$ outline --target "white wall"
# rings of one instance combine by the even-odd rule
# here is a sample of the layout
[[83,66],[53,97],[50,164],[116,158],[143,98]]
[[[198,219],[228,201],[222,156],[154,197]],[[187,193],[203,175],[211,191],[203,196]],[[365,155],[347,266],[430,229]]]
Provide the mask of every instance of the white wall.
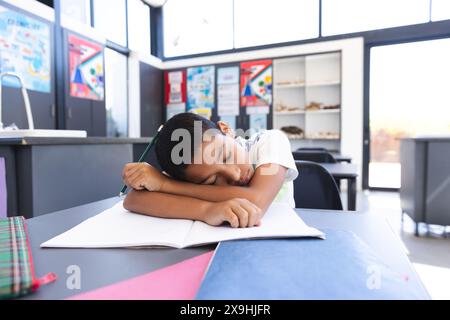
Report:
[[16,7],[34,14],[43,18],[49,21],[54,22],[55,17],[54,14],[54,9],[47,6],[37,1],[33,0],[5,0],[5,2],[9,3]]
[[341,102],[342,106],[341,117],[342,124],[341,129],[341,153],[352,157],[354,163],[358,165],[359,172],[358,186],[361,190],[362,182],[363,127],[363,86],[364,42],[363,38],[352,38],[341,40],[329,41],[300,45],[280,47],[236,53],[224,54],[163,62],[159,65],[163,69],[171,69],[202,65],[216,64],[266,58],[271,58],[327,52],[340,50],[342,53],[342,93]]

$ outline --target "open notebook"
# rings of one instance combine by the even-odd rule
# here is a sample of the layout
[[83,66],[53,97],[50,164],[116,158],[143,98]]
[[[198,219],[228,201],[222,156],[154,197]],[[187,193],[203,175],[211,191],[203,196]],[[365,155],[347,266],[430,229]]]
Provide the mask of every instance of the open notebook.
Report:
[[112,207],[88,219],[71,229],[41,244],[42,247],[90,248],[153,246],[165,246],[181,248],[219,242],[227,240],[253,238],[315,237],[324,238],[324,233],[305,224],[292,208],[285,204],[273,203],[264,216],[260,227],[248,228],[232,228],[228,226],[214,227],[202,222],[182,219],[166,219],[142,215],[130,212],[123,208],[122,200]]

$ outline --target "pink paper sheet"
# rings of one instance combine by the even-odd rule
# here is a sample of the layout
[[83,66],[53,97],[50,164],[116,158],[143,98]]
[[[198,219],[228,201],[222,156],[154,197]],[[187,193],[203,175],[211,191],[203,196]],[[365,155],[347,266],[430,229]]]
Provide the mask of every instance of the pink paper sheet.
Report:
[[188,259],[179,263],[130,279],[98,289],[67,298],[70,300],[190,300],[194,299],[213,253],[213,251]]

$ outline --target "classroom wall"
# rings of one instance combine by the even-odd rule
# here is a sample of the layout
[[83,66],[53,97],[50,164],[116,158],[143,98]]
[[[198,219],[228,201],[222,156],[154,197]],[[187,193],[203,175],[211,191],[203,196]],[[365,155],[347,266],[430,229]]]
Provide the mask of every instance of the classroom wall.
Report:
[[341,153],[352,157],[354,163],[358,165],[359,172],[358,186],[360,190],[362,186],[363,139],[363,78],[364,56],[364,41],[362,37],[331,41],[326,41],[301,45],[288,46],[242,52],[238,53],[222,54],[195,58],[175,60],[161,63],[161,69],[173,69],[204,65],[228,63],[250,60],[310,54],[334,51],[342,51],[342,93],[341,102],[342,106],[341,117],[342,124],[341,131]]
[[141,107],[140,111],[141,133],[141,137],[149,137],[154,136],[163,120],[163,107],[162,109],[163,101],[163,71],[160,69],[140,61],[140,83],[141,89],[140,93]]

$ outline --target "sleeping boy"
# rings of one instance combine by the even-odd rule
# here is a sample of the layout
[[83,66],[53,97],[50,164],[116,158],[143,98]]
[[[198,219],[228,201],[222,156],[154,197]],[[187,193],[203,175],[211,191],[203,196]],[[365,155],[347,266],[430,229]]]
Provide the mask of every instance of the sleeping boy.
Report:
[[258,226],[264,213],[273,201],[285,202],[294,207],[293,188],[293,181],[298,174],[288,138],[280,130],[267,130],[256,134],[247,139],[236,137],[232,129],[224,122],[220,121],[216,123],[193,113],[181,113],[169,119],[160,132],[155,148],[157,158],[163,173],[147,163],[127,163],[123,170],[123,179],[126,185],[133,189],[127,195],[123,204],[127,210],[157,217],[199,220],[214,226],[229,223],[232,228]]

